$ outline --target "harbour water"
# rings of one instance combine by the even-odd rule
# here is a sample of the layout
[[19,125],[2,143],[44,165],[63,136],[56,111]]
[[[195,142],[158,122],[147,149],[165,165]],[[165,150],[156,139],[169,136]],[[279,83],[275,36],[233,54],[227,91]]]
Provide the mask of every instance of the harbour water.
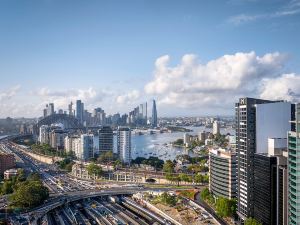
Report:
[[0,140],[8,136],[6,135],[2,135],[4,136],[0,136]]
[[[180,138],[183,138],[184,132],[174,132],[172,133],[160,133],[141,135],[132,135],[132,158],[134,159],[138,157],[142,157],[149,158],[150,156],[154,156],[159,158],[163,160],[171,160],[175,159],[177,155],[188,154],[191,156],[195,156],[195,153],[189,152],[184,148],[176,147],[169,144],[175,141]],[[212,129],[203,127],[186,127],[187,129],[194,130],[189,134],[196,135],[203,130],[212,132]],[[226,133],[234,134],[234,129],[221,129],[221,134],[228,134]]]

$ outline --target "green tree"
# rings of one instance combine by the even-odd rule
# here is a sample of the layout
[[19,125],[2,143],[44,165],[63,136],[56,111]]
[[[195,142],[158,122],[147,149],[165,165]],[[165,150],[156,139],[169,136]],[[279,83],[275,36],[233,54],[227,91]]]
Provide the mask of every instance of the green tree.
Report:
[[90,163],[87,167],[87,170],[89,175],[100,176],[102,172],[102,168],[94,163]]
[[192,177],[186,174],[180,174],[179,177],[181,181],[188,182],[192,182]]
[[27,178],[27,181],[41,181],[41,178],[39,173],[35,172],[31,173]]
[[2,188],[1,192],[3,193],[1,194],[5,194],[4,195],[13,193],[13,189],[14,183],[10,180],[6,180],[3,185]]
[[108,151],[104,153],[103,153],[98,157],[97,161],[100,163],[106,163],[110,162],[114,160],[114,156],[113,151]]
[[246,219],[244,224],[247,225],[261,225],[263,224],[259,222],[255,219],[250,217],[251,218],[248,218]]
[[132,164],[138,164],[138,165],[142,164],[149,165],[153,167],[158,170],[161,170],[163,167],[164,163],[165,162],[157,157],[151,156],[147,159],[143,157],[138,157],[134,160],[132,160]]
[[119,159],[115,161],[113,165],[114,169],[116,170],[122,166],[122,164],[121,159],[120,161]]
[[32,208],[37,206],[43,203],[49,196],[49,192],[48,188],[45,187],[40,180],[38,181],[33,180],[31,181],[27,181],[19,184],[17,189],[16,190],[12,195],[10,199],[12,205],[16,207],[25,208]]
[[164,163],[163,167],[163,171],[167,173],[172,173],[174,172],[175,164],[173,161],[169,160],[168,160]]
[[230,217],[234,215],[236,211],[236,207],[234,206],[236,203],[236,201],[235,200],[231,200],[223,197],[219,197],[216,202],[216,208],[217,214],[221,217]]
[[24,182],[26,179],[26,175],[24,169],[18,169],[18,170],[17,182]]
[[58,163],[60,169],[66,170],[70,172],[72,171],[72,166],[76,163],[70,158],[65,158],[65,159],[59,162]]
[[210,193],[208,188],[204,188],[201,192],[200,194],[201,198],[201,199],[206,200],[210,195]]
[[177,200],[176,196],[168,194],[169,193],[165,192],[160,196],[161,200],[162,203],[167,205],[170,206],[175,206],[177,202]]
[[203,183],[209,183],[209,175],[203,175]]
[[184,144],[184,140],[180,138],[173,142],[174,145],[177,145],[182,146]]
[[197,184],[202,183],[203,183],[203,179],[204,180],[202,175],[200,174],[196,174],[194,178],[195,183],[199,183]]

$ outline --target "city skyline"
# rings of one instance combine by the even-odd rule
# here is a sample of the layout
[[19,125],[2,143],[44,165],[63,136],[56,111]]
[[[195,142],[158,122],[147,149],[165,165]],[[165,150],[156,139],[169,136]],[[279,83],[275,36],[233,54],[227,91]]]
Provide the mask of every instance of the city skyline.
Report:
[[163,224],[260,225],[300,225],[300,47],[300,0],[119,0],[0,0],[0,224],[63,225]]
[[299,46],[294,44],[299,38],[300,5],[298,0],[250,1],[232,0],[228,1],[211,1],[203,3],[192,1],[187,4],[180,1],[150,1],[132,1],[116,4],[99,1],[90,1],[88,5],[76,1],[72,5],[65,1],[31,1],[21,2],[4,1],[0,3],[1,32],[0,39],[1,46],[0,61],[0,118],[10,117],[37,117],[46,103],[52,102],[59,108],[80,98],[86,103],[85,108],[90,110],[96,106],[104,108],[111,114],[115,112],[127,112],[131,107],[139,103],[156,99],[161,116],[183,116],[212,115],[217,111],[225,115],[234,115],[232,107],[238,98],[248,96],[275,100],[282,99],[295,102],[299,100],[300,87],[299,66]]

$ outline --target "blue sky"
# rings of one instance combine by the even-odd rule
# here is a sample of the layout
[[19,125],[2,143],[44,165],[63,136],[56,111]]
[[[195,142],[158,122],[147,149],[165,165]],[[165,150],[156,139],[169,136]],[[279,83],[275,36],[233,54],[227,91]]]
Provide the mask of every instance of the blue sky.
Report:
[[[51,101],[61,108],[67,108],[66,102],[81,96],[86,102],[89,109],[100,105],[110,113],[128,111],[140,102],[156,98],[160,115],[187,115],[228,114],[232,113],[234,100],[246,94],[256,97],[281,98],[297,101],[298,88],[286,86],[297,81],[300,68],[300,0],[211,0],[207,1],[191,0],[180,1],[172,0],[113,0],[109,1],[93,0],[0,0],[0,106],[5,109],[0,111],[0,117],[10,116],[39,116],[44,103]],[[224,70],[222,63],[225,54],[231,56],[226,67],[235,68],[243,64],[243,70],[238,69],[240,85],[228,89],[228,87],[206,88],[205,77],[209,77],[210,82],[219,81],[210,79],[212,73]],[[279,96],[272,96],[267,88],[284,81],[285,87],[278,88]],[[193,69],[183,63],[182,58],[187,55],[194,54],[190,58]],[[215,92],[225,91],[230,100],[220,98]],[[226,69],[221,79],[229,80],[233,75]],[[156,65],[157,60],[161,62],[163,56],[169,56],[165,65]],[[249,81],[257,81],[260,85],[256,88],[251,85],[244,90]],[[271,58],[276,64],[276,70],[272,71],[275,65],[266,60],[271,53]],[[181,83],[175,89],[168,86],[174,82]],[[208,65],[212,62],[220,62],[213,69]],[[247,77],[249,68],[255,71]],[[284,74],[294,74],[293,82],[290,77]],[[152,86],[159,87],[164,84],[159,91]],[[198,84],[196,89],[190,83]],[[183,68],[185,72],[176,73]],[[187,90],[194,90],[187,95]],[[188,99],[198,100],[187,102]]]

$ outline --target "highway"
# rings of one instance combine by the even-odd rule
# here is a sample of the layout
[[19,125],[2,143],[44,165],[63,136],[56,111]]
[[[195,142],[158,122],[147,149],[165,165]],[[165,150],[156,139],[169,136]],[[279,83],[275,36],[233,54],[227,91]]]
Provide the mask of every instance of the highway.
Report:
[[[14,154],[26,172],[36,172],[40,174],[43,181],[44,185],[48,187],[50,191],[50,198],[41,206],[21,215],[13,215],[10,217],[12,224],[28,225],[26,224],[71,225],[75,224],[82,225],[124,225],[129,224],[134,225],[143,224],[141,225],[156,224],[171,224],[163,218],[135,203],[130,196],[135,193],[146,190],[141,187],[135,186],[131,187],[127,185],[102,190],[96,189],[93,182],[77,180],[70,177],[57,169],[56,165],[50,165],[37,161],[24,152],[24,149],[16,144],[8,141],[5,138],[0,141],[0,147],[6,152]],[[7,206],[7,196],[3,196],[0,200],[0,210]],[[113,201],[110,196],[117,196],[118,201]],[[153,191],[159,189],[148,189]]]
[[[128,225],[126,224],[134,225],[171,224],[172,223],[167,222],[162,218],[146,209],[143,209],[143,214],[141,215],[139,211],[141,206],[133,202],[131,209],[122,204],[123,200],[125,200],[121,197],[117,197],[118,201],[113,201],[109,195],[105,197],[96,197],[87,199],[79,200],[71,204],[67,204],[61,207],[59,207],[48,212],[43,218],[44,223],[52,225],[52,224],[63,225],[70,225],[74,224],[81,225]],[[38,222],[37,224],[43,224]]]

